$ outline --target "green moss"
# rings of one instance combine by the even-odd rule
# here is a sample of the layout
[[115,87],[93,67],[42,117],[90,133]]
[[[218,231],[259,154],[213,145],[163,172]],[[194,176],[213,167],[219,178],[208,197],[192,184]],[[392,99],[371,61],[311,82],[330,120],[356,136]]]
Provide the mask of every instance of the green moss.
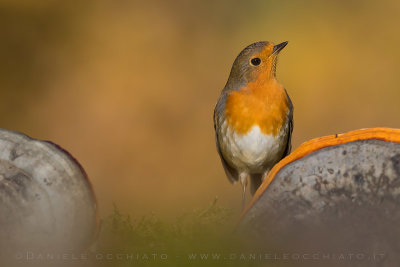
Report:
[[184,213],[171,222],[162,219],[153,214],[137,219],[133,219],[128,215],[122,214],[114,204],[114,212],[102,220],[101,229],[98,242],[94,253],[98,256],[96,264],[111,266],[188,266],[249,266],[249,262],[233,259],[233,254],[241,251],[242,245],[239,239],[234,233],[235,225],[239,219],[233,217],[232,211],[217,204],[217,197],[213,202],[203,208]]

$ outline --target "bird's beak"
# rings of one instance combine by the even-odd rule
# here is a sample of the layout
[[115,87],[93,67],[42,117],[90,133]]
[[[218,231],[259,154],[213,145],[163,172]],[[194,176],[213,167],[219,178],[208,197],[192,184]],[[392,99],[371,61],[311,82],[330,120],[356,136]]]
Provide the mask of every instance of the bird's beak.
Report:
[[273,49],[273,51],[272,55],[277,55],[288,43],[288,41],[284,41],[286,42],[283,42],[274,46]]

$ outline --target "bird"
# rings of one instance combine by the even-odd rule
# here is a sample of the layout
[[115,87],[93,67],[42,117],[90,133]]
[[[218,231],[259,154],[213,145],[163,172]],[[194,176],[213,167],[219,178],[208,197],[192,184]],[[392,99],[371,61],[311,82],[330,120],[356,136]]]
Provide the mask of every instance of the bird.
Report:
[[276,67],[279,53],[288,43],[287,41],[275,45],[271,42],[261,41],[249,45],[242,50],[234,61],[226,85],[222,90],[214,109],[214,123],[216,146],[226,175],[229,181],[234,184],[239,181],[242,187],[242,209],[244,209],[246,201],[246,190],[249,179],[251,194],[253,195],[274,165],[291,152],[291,139],[293,128],[293,104],[286,90],[276,79]]

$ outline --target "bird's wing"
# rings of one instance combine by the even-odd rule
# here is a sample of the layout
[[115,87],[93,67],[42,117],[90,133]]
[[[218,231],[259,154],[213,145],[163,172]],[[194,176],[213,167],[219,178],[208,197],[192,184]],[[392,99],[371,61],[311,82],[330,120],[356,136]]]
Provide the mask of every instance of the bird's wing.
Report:
[[217,150],[219,155],[227,177],[230,182],[234,184],[235,183],[238,181],[238,174],[237,170],[228,165],[221,152],[217,134],[217,123],[216,114],[217,106],[214,110],[214,114],[213,118],[214,122],[215,136]]
[[289,104],[289,113],[287,119],[289,124],[287,144],[284,152],[282,158],[283,158],[290,154],[291,150],[291,140],[293,128],[293,105],[289,96],[287,93],[286,89],[285,88],[285,92],[287,96]]

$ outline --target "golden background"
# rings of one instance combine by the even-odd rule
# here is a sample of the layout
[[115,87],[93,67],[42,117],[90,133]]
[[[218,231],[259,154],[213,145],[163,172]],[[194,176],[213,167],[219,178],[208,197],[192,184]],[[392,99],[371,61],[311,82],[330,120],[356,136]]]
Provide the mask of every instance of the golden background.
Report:
[[102,216],[108,214],[114,203],[123,211],[136,216],[154,212],[166,217],[206,205],[218,194],[220,205],[240,210],[240,186],[232,186],[226,178],[215,149],[212,117],[214,105],[226,81],[234,58],[247,44],[262,40],[276,42],[289,41],[289,45],[282,51],[277,69],[278,80],[286,87],[294,104],[294,147],[311,138],[367,127],[400,127],[400,27],[400,1],[233,1],[223,0],[183,1],[133,1],[123,0],[111,1],[1,0],[0,5],[0,127],[25,133],[35,138],[51,140],[70,151],[83,165],[90,177],[97,195]]

